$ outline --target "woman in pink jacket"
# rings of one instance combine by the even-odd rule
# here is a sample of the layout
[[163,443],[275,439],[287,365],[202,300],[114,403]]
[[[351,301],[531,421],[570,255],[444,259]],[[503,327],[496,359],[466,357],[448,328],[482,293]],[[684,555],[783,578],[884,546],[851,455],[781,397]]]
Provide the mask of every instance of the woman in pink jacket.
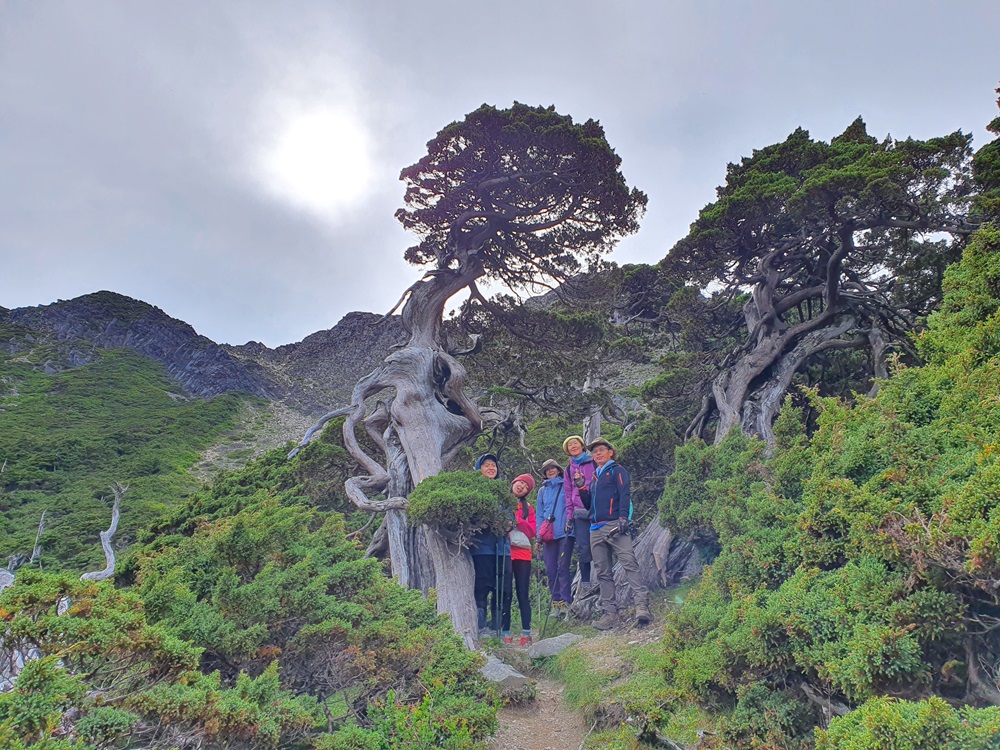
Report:
[[[529,591],[533,552],[530,541],[536,535],[536,518],[534,510],[527,500],[527,496],[534,489],[535,483],[534,478],[529,474],[521,474],[512,481],[511,489],[518,501],[515,511],[515,529],[521,533],[522,537],[512,533],[511,538],[511,556],[514,584],[521,616],[522,632],[518,645],[522,647],[531,644],[531,611]],[[502,634],[505,643],[513,643],[508,630]],[[515,540],[522,541],[521,545],[515,544]],[[526,539],[528,546],[522,545]],[[509,629],[509,619],[505,624]],[[511,611],[508,604],[507,611]]]

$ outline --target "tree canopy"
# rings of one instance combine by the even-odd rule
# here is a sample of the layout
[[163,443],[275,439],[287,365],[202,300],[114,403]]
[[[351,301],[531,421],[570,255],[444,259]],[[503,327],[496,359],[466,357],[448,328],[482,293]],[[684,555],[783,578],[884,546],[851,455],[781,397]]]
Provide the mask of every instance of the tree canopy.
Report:
[[592,261],[611,249],[616,241],[636,231],[648,198],[640,191],[628,187],[620,171],[620,159],[608,143],[601,125],[592,119],[580,124],[548,107],[533,107],[518,103],[505,110],[485,105],[441,130],[428,144],[426,156],[400,172],[406,185],[405,208],[397,210],[396,219],[422,239],[405,252],[408,262],[444,269],[472,261],[481,265],[485,276],[514,287],[542,276],[561,279],[579,270],[581,259]]

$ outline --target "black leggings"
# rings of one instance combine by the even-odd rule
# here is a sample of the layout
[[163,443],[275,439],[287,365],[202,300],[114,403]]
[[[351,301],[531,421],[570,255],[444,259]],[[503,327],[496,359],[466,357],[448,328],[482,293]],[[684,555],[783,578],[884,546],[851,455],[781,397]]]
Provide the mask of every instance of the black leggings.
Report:
[[512,560],[514,584],[520,611],[522,629],[529,632],[531,628],[531,611],[529,589],[532,561],[528,560]]
[[[511,557],[489,555],[472,555],[475,575],[474,586],[474,597],[478,611],[480,626],[487,625],[493,630],[510,630],[512,587]],[[485,621],[489,614],[489,622]]]

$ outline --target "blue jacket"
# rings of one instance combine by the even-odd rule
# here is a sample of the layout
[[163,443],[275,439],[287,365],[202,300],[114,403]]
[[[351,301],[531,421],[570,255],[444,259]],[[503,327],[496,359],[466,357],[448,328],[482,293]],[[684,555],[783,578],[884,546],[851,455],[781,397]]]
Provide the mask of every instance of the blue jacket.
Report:
[[473,555],[489,555],[510,556],[510,547],[509,538],[506,534],[501,537],[495,534],[487,532],[478,532],[473,536],[472,545],[469,552]]
[[627,470],[611,460],[606,463],[600,474],[596,473],[589,486],[581,490],[580,495],[584,505],[589,511],[592,523],[601,524],[621,518],[632,518],[632,506],[630,494],[630,478]]
[[536,517],[536,531],[540,532],[543,521],[554,516],[554,533],[555,539],[560,539],[566,536],[565,529],[567,517],[565,490],[563,475],[550,479],[546,479],[538,489]]

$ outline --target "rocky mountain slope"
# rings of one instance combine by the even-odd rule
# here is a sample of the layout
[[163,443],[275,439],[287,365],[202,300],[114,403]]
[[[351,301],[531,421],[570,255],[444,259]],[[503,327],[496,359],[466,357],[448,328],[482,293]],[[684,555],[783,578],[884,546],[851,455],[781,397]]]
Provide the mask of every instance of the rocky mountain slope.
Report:
[[0,309],[0,323],[19,333],[0,344],[10,354],[32,347],[36,342],[54,343],[58,355],[45,361],[45,372],[54,373],[92,362],[98,349],[127,348],[161,363],[169,376],[190,396],[210,397],[229,392],[243,392],[283,404],[307,416],[315,416],[348,401],[355,382],[374,368],[394,345],[401,343],[403,335],[398,319],[367,313],[350,313],[332,329],[315,333],[300,342],[271,349],[255,341],[240,346],[220,345],[197,333],[191,326],[146,303],[113,292],[103,291],[68,300],[30,308]]

